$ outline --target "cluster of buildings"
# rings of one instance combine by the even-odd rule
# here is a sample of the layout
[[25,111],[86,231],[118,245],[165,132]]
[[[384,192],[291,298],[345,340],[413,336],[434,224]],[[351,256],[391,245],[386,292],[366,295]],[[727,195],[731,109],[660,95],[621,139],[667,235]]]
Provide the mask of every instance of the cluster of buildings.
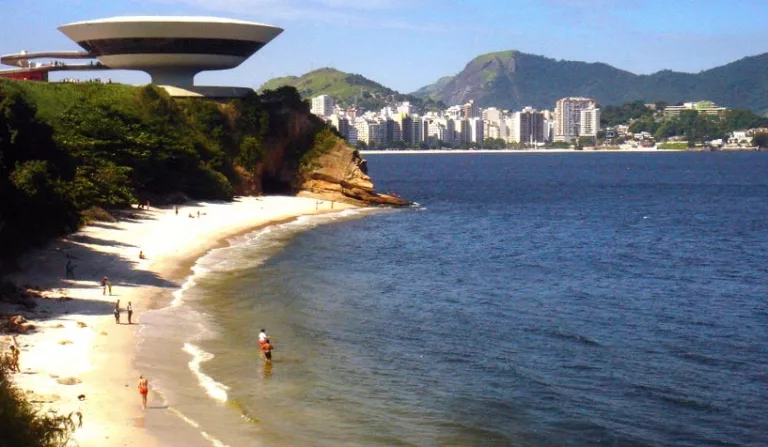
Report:
[[600,111],[593,99],[576,97],[557,100],[554,111],[538,110],[528,107],[518,111],[502,110],[494,107],[481,108],[472,100],[462,105],[454,105],[442,111],[419,115],[410,103],[403,102],[394,107],[387,106],[379,111],[363,111],[352,108],[341,108],[329,95],[321,95],[311,99],[311,112],[329,122],[352,146],[362,142],[369,146],[403,145],[409,147],[448,145],[456,147],[464,145],[471,146],[484,144],[487,139],[502,140],[507,144],[518,144],[535,146],[555,142],[573,143],[581,137],[587,137],[595,140],[600,129]]

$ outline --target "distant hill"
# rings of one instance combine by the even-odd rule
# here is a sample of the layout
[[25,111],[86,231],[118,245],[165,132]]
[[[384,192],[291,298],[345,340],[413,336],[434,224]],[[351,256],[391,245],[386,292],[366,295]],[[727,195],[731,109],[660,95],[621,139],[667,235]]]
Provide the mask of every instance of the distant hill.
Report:
[[339,102],[347,106],[357,105],[370,110],[379,109],[395,101],[412,101],[416,107],[429,109],[437,107],[429,98],[419,98],[403,94],[384,86],[361,75],[347,73],[331,68],[322,68],[307,73],[299,77],[293,76],[274,78],[266,82],[259,88],[259,92],[276,89],[282,86],[291,86],[296,88],[304,99],[326,94],[333,97]]
[[306,73],[300,77],[292,76],[271,79],[260,87],[259,91],[275,89],[282,86],[294,86],[304,98],[308,98],[325,94],[331,96],[344,103],[354,103],[355,99],[370,98],[383,98],[400,94],[395,91],[360,75],[347,73],[331,68],[323,68]]
[[707,99],[726,107],[748,109],[761,114],[768,112],[768,53],[739,60],[726,65],[695,74],[674,72],[666,70],[649,75],[637,75],[605,64],[558,60],[512,50],[482,55],[475,58],[457,75],[439,79],[436,83],[421,88],[411,95],[451,104],[462,104],[473,98],[481,107],[494,106],[514,110],[527,106],[551,109],[559,98],[570,96],[583,96],[593,98],[602,105],[616,105],[639,99],[649,102],[664,101],[672,103]]

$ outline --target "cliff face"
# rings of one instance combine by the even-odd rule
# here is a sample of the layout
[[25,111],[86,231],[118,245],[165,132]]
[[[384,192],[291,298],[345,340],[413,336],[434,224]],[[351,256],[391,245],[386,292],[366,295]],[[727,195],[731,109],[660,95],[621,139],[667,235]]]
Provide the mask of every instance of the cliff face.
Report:
[[316,166],[302,179],[301,188],[306,194],[322,198],[355,203],[360,202],[368,204],[403,206],[411,203],[394,196],[376,193],[371,179],[367,174],[366,163],[357,150],[350,147],[341,140],[336,142],[332,150],[319,156],[316,160]]
[[[300,110],[280,108],[270,110],[270,130],[264,137],[265,157],[258,169],[256,177],[261,179],[260,186],[252,187],[251,192],[270,193],[282,192],[309,196],[330,200],[359,204],[406,206],[411,203],[396,197],[376,193],[374,184],[367,174],[366,163],[357,150],[347,145],[343,139],[325,129],[324,125],[318,124],[317,118]],[[296,155],[303,152],[301,157]]]

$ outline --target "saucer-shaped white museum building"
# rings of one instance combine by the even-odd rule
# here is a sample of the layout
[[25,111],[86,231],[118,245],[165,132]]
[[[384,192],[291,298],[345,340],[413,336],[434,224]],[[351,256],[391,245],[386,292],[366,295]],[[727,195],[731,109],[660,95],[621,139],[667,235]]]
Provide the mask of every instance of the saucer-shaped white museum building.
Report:
[[97,58],[102,64],[112,69],[140,70],[149,73],[154,84],[185,88],[193,87],[194,76],[201,71],[231,69],[239,65],[282,32],[281,28],[264,24],[235,20],[207,17],[173,17],[149,16],[145,17],[119,17],[80,22],[60,26],[59,30],[87,51],[89,56]]

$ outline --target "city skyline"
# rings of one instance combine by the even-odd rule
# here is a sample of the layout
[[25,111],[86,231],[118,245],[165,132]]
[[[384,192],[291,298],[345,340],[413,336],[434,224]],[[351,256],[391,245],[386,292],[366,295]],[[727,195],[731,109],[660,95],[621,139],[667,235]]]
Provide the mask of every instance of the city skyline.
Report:
[[[597,0],[587,3],[570,0],[520,1],[511,4],[498,0],[479,2],[425,0],[417,3],[400,0],[232,0],[214,5],[198,0],[143,0],[129,3],[76,1],[65,3],[48,0],[12,4],[2,0],[6,4],[0,22],[4,37],[0,42],[0,55],[22,51],[78,49],[56,28],[64,23],[124,15],[178,15],[213,16],[262,22],[285,28],[285,33],[240,67],[233,70],[204,73],[198,76],[197,83],[257,87],[273,77],[302,74],[326,66],[362,75],[403,93],[409,93],[442,77],[456,74],[473,58],[483,53],[512,49],[557,59],[606,63],[637,74],[648,74],[664,69],[687,72],[701,71],[767,51],[768,33],[760,19],[768,14],[768,4],[754,1],[724,2],[706,0],[670,4],[658,1]],[[109,74],[115,81],[136,84],[149,83],[149,76],[139,72],[115,72]],[[84,73],[78,76],[86,78],[94,75]]]

